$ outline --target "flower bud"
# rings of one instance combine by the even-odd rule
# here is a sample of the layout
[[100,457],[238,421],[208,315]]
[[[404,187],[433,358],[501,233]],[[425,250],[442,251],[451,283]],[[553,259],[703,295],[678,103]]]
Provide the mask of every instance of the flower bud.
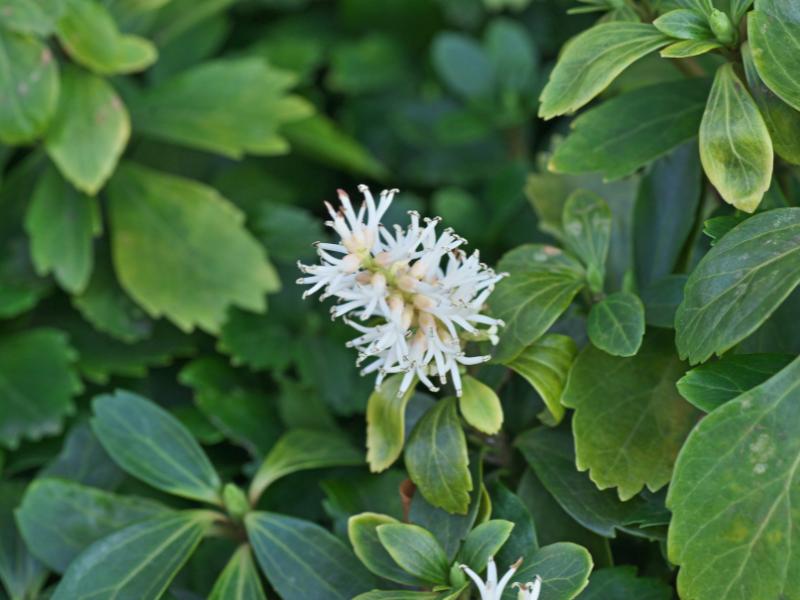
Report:
[[709,17],[709,24],[711,29],[718,41],[725,45],[731,45],[736,41],[737,33],[728,15],[724,12],[717,9],[714,9]]

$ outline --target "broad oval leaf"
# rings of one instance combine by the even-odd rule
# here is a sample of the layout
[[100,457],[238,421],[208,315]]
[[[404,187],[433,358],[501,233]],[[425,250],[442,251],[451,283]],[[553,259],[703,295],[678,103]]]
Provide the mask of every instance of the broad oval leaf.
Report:
[[718,361],[706,363],[691,370],[676,383],[679,392],[686,400],[698,408],[708,413],[765,381],[787,366],[792,361],[792,356],[783,354],[743,354],[726,356]]
[[405,439],[405,414],[407,405],[414,392],[413,384],[403,395],[397,395],[404,375],[398,374],[386,378],[379,387],[370,394],[367,404],[367,459],[371,472],[382,472],[395,462],[402,452]]
[[462,377],[463,390],[459,402],[461,413],[466,421],[472,426],[486,434],[492,435],[498,433],[503,423],[503,413],[501,404],[496,392],[492,388],[471,376],[467,375]]
[[698,11],[684,8],[672,10],[665,13],[653,21],[653,25],[664,34],[677,39],[688,40],[702,40],[713,37],[708,21],[705,15]]
[[138,36],[120,33],[112,16],[103,4],[92,0],[66,0],[66,10],[58,21],[57,30],[59,41],[73,60],[99,74],[106,75],[131,73],[143,70],[152,64],[157,59],[157,50],[151,42]]
[[303,470],[337,466],[363,465],[363,456],[341,435],[333,432],[297,429],[287,432],[275,444],[261,465],[252,481],[249,493],[251,501],[254,505],[265,489],[278,479],[295,472]]
[[21,535],[14,517],[14,511],[25,491],[25,482],[14,480],[5,480],[0,483],[0,598],[6,600],[5,590],[12,600],[41,597],[39,592],[49,576],[46,567],[31,553]]
[[583,32],[568,42],[549,78],[540,98],[539,116],[546,120],[561,115],[571,113],[580,108],[600,93],[624,70],[634,62],[653,51],[668,44],[671,40],[650,24],[619,21],[599,24]]
[[66,480],[51,478],[35,479],[28,487],[21,504],[16,512],[17,522],[28,547],[49,567],[59,573],[65,572],[73,560],[84,550],[93,543],[120,529],[170,512],[166,507],[148,499],[119,495]]
[[701,160],[707,176],[725,201],[739,209],[749,213],[755,212],[771,182],[773,163],[773,149],[769,132],[760,111],[744,85],[739,79],[729,62],[718,69],[701,123],[699,134]]
[[403,523],[389,523],[378,526],[376,530],[379,540],[385,549],[398,565],[411,575],[433,585],[447,585],[449,578],[449,562],[445,553],[441,546],[430,532],[416,525]]
[[288,95],[288,90],[296,83],[293,73],[276,69],[257,56],[238,59],[211,61],[182,72],[173,78],[146,91],[132,103],[131,109],[137,133],[157,139],[189,146],[235,158],[241,158],[245,153],[262,154],[280,154],[287,152],[288,144],[279,133],[281,125],[310,116],[313,108],[297,96]]
[[5,66],[0,72],[0,105],[3,109],[0,113],[0,141],[5,144],[14,145],[32,141],[41,135],[54,115],[58,104],[59,86],[58,67],[49,48],[35,38],[10,32],[0,28],[0,60]]
[[377,576],[405,585],[416,586],[422,586],[424,582],[411,574],[397,564],[379,539],[377,530],[379,526],[387,524],[397,524],[401,522],[387,515],[367,512],[352,516],[348,521],[348,537],[356,555],[367,568]]
[[37,440],[46,435],[54,435],[61,430],[63,418],[74,411],[73,397],[83,389],[79,378],[73,366],[77,356],[63,332],[50,329],[29,329],[19,333],[4,335],[0,340],[0,445],[15,449],[23,438]]
[[781,98],[800,112],[800,55],[797,50],[800,45],[800,13],[794,0],[756,0],[755,9],[748,16],[748,35],[752,50],[754,61],[762,80]]
[[158,517],[122,529],[92,544],[71,564],[52,596],[52,600],[74,600],[78,598],[114,598],[120,600],[155,600],[161,597],[173,578],[190,557],[218,515],[208,511],[188,511],[166,516]]
[[128,113],[121,99],[106,80],[77,68],[66,68],[62,75],[58,110],[46,134],[45,147],[49,155],[66,179],[83,192],[94,195],[101,189],[113,172],[130,136],[130,122]]
[[709,82],[703,79],[690,79],[656,84],[636,89],[611,99],[586,111],[572,121],[570,134],[557,147],[547,166],[553,171],[560,173],[600,172],[606,180],[614,180],[628,175],[682,143],[696,136],[708,96]]
[[[786,103],[769,88],[762,80],[755,65],[749,43],[744,43],[741,49],[747,83],[753,97],[760,109],[770,134],[775,152],[782,158],[796,165],[800,164],[800,113]],[[797,31],[800,35],[800,26]]]
[[550,414],[549,420],[556,424],[563,418],[565,411],[560,399],[569,371],[578,352],[577,346],[573,339],[568,336],[557,334],[547,334],[536,342],[524,349],[513,361],[509,362],[507,366],[524,377],[534,388],[543,400]]
[[61,177],[54,167],[50,167],[41,178],[34,191],[25,219],[25,228],[31,240],[31,256],[38,273],[43,275],[51,272],[62,287],[72,293],[82,292],[89,281],[93,266],[93,239],[100,231],[102,221],[98,204],[96,200],[78,191]]
[[[540,577],[542,581],[541,596],[542,600],[571,600],[577,597],[586,586],[593,566],[593,561],[589,553],[584,547],[568,542],[561,542],[545,546],[526,556],[522,565],[512,578],[512,582],[524,583],[533,581],[536,576]],[[517,598],[517,590],[511,587],[512,583],[506,589],[502,596],[503,600],[511,600]]]
[[704,361],[714,354],[721,355],[755,331],[778,307],[800,282],[800,208],[782,208],[761,213],[749,218],[722,237],[692,272],[685,287],[683,300],[676,315],[676,342],[681,358],[686,358],[693,364]]
[[492,64],[483,48],[470,37],[462,34],[446,32],[437,36],[431,46],[432,63],[439,76],[452,91],[461,96],[468,99],[484,98],[490,96],[493,90],[495,76]]
[[216,581],[207,600],[266,600],[259,574],[254,561],[251,550],[249,545],[243,544],[236,551]]
[[590,476],[600,489],[616,486],[620,499],[628,500],[646,486],[654,492],[669,482],[673,465],[682,444],[695,422],[698,413],[676,392],[675,383],[684,371],[684,365],[675,358],[670,336],[663,332],[650,333],[641,350],[635,357],[617,358],[590,346],[584,349],[573,365],[562,399],[563,405],[576,409],[572,424],[575,440],[577,469],[590,471]]
[[409,437],[405,453],[406,468],[412,481],[416,484],[419,492],[434,506],[442,508],[451,513],[466,514],[469,506],[470,492],[473,488],[473,482],[468,466],[468,459],[466,439],[457,414],[455,397],[438,401],[419,421]]
[[645,331],[645,317],[644,306],[636,294],[622,291],[610,295],[593,305],[590,311],[587,323],[587,330],[589,338],[594,346],[612,355],[625,357],[635,355],[640,348]]
[[265,512],[250,512],[245,519],[248,536],[259,564],[271,584],[282,598],[317,600],[348,600],[374,587],[376,581],[346,546],[337,538],[323,528],[313,523],[291,517]]
[[735,595],[752,598],[798,598],[800,591],[800,517],[793,500],[800,491],[800,410],[800,358],[766,382],[720,407],[702,420],[689,437],[680,454],[666,502],[673,513],[668,540],[669,560],[679,565],[678,588],[681,597],[714,600]]
[[91,422],[93,430],[113,460],[129,473],[154,487],[175,495],[221,505],[220,495],[221,481],[206,455],[186,428],[172,415],[157,405],[136,394],[120,390],[113,395],[100,395],[93,400],[94,417]]
[[503,363],[511,361],[525,348],[540,338],[568,307],[572,300],[585,285],[585,273],[579,262],[556,247],[544,245],[523,245],[507,253],[498,263],[498,270],[508,272],[509,276],[500,281],[488,301],[494,315],[505,322],[505,326],[501,331],[500,341],[495,351],[494,361]]
[[197,182],[129,163],[120,166],[111,181],[109,188],[111,231],[114,265],[122,287],[153,317],[166,316],[186,332],[197,326],[215,334],[226,319],[226,309],[232,304],[251,310],[263,312],[265,308],[264,294],[278,290],[279,283],[273,268],[267,261],[263,249],[243,226],[243,215],[213,189]]

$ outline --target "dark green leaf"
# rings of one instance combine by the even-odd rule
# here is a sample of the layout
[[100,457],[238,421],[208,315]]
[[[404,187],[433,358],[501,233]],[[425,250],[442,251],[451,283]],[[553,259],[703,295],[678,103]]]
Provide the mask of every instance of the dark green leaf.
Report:
[[604,90],[620,73],[637,60],[668,43],[669,39],[650,24],[620,21],[599,24],[583,32],[571,40],[560,57],[540,98],[539,117],[546,119],[573,112],[587,103]]
[[266,488],[280,478],[298,471],[336,466],[363,465],[363,455],[353,448],[349,442],[338,433],[309,430],[294,430],[288,432],[278,440],[259,468],[252,481],[249,494],[253,505]]
[[563,173],[600,172],[606,180],[612,180],[629,175],[637,169],[697,135],[709,89],[707,81],[694,79],[662,83],[637,89],[607,101],[583,113],[572,122],[573,129],[564,141],[558,145],[549,163],[551,170]]
[[499,519],[494,519],[480,524],[471,531],[465,540],[460,550],[457,558],[458,562],[469,566],[476,572],[481,572],[485,568],[489,558],[495,556],[499,550],[506,542],[515,526],[512,522]]
[[419,492],[433,505],[444,509],[451,513],[466,514],[469,506],[469,493],[473,488],[473,482],[468,467],[468,458],[466,440],[457,414],[455,397],[438,401],[419,421],[410,436],[406,447],[405,456],[406,467]]
[[637,577],[635,567],[620,566],[612,568],[600,569],[591,574],[588,587],[578,596],[578,600],[672,600],[673,596],[671,588],[661,581],[653,578]]
[[492,93],[495,75],[493,66],[483,48],[471,38],[462,34],[446,32],[438,35],[431,47],[432,62],[439,76],[453,92],[467,99],[485,98]]
[[[521,567],[513,577],[512,582],[524,583],[533,581],[536,576],[542,579],[541,599],[546,600],[570,600],[574,598],[586,587],[593,564],[591,556],[585,548],[569,542],[560,542],[539,549],[526,557]],[[503,600],[511,600],[518,593],[509,586],[503,594]]]
[[346,546],[340,540],[318,525],[295,518],[264,512],[250,512],[246,518],[247,532],[258,562],[272,585],[281,597],[314,600],[349,600],[375,586],[375,580]]
[[685,288],[685,294],[676,316],[676,344],[682,358],[687,358],[693,364],[704,361],[715,353],[720,355],[755,331],[777,308],[800,282],[800,246],[797,241],[800,230],[800,208],[783,208],[762,213],[749,218],[725,235],[703,259],[691,274]]
[[39,591],[46,581],[48,574],[44,565],[31,554],[21,536],[14,518],[14,510],[23,494],[25,487],[23,483],[15,481],[3,481],[0,485],[0,585],[0,597],[5,598],[2,592],[4,587],[11,600],[22,600],[39,597]]
[[692,369],[677,382],[677,389],[684,398],[695,406],[707,413],[764,382],[788,365],[792,359],[792,355],[776,354],[745,354],[726,356],[718,361],[708,363]]
[[258,572],[254,562],[249,545],[242,545],[236,551],[215,583],[207,600],[266,600]]
[[523,245],[506,254],[498,264],[498,270],[508,272],[509,276],[498,283],[489,300],[494,315],[505,322],[500,341],[496,349],[494,360],[498,362],[508,362],[543,335],[565,310],[584,285],[584,271],[578,262],[556,247],[541,245]]
[[379,538],[377,528],[383,525],[401,523],[388,515],[373,513],[362,513],[351,517],[348,521],[348,537],[356,555],[367,568],[377,576],[405,585],[417,586],[424,585],[423,581],[412,575],[399,565],[391,556]]
[[610,295],[593,305],[590,311],[587,323],[587,330],[589,338],[594,346],[612,355],[619,356],[634,356],[640,348],[645,331],[645,316],[644,307],[638,296],[630,292],[617,292]]
[[30,484],[16,515],[21,532],[28,546],[35,555],[56,572],[63,573],[81,552],[99,539],[128,526],[169,512],[165,507],[151,500],[129,496],[121,496],[65,480],[42,478]]
[[705,15],[698,11],[687,9],[677,9],[665,13],[656,19],[653,24],[657,29],[666,35],[674,38],[686,40],[702,40],[713,37],[708,21]]
[[603,198],[587,190],[576,190],[568,198],[564,206],[562,221],[564,242],[571,251],[580,258],[587,269],[587,280],[592,291],[601,292],[605,278],[605,267],[611,238],[612,216],[610,209]]
[[175,495],[220,505],[220,479],[207,457],[192,436],[176,418],[157,405],[136,394],[120,390],[113,395],[102,395],[94,398],[93,405],[95,415],[92,420],[92,428],[111,457],[124,469],[132,475],[159,489]]
[[683,298],[683,292],[687,279],[687,275],[669,275],[640,290],[640,297],[645,307],[645,318],[647,325],[672,329],[674,326],[675,314]]
[[23,438],[37,439],[60,432],[63,418],[74,411],[72,398],[83,388],[73,366],[76,356],[75,351],[67,344],[67,338],[62,332],[49,329],[29,329],[20,333],[0,337],[0,445],[15,449]]
[[79,598],[110,598],[146,600],[155,600],[161,597],[176,574],[186,562],[209,529],[217,514],[207,511],[189,511],[158,517],[122,529],[92,544],[71,564],[52,596],[52,600],[75,600]]
[[754,61],[762,80],[781,98],[796,110],[800,110],[800,79],[797,75],[800,64],[797,48],[800,43],[800,15],[793,0],[757,0],[755,10],[748,15],[748,33]]
[[378,526],[376,530],[379,540],[385,549],[398,565],[408,573],[430,584],[437,585],[447,584],[449,579],[449,563],[445,552],[431,533],[417,525],[400,523],[389,523]]
[[791,500],[800,490],[800,438],[796,434],[800,424],[800,413],[797,409],[800,398],[800,358],[795,361],[766,382],[720,407],[702,420],[689,437],[681,452],[670,487],[667,502],[673,513],[668,540],[669,559],[680,566],[677,585],[681,597],[708,600],[730,597],[731,593],[753,598],[792,598],[800,588],[800,560],[798,556],[797,533],[800,529],[800,517]]
[[79,421],[71,427],[66,435],[60,453],[37,476],[42,477],[62,478],[92,487],[109,490],[118,486],[124,478],[125,474],[108,455],[92,431],[87,421]]

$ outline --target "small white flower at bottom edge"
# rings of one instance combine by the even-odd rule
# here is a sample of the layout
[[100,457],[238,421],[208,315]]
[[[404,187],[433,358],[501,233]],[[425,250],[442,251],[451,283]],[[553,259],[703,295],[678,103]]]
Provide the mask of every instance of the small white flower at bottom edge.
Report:
[[542,582],[541,578],[537,575],[533,582],[529,582],[521,584],[516,582],[512,587],[518,588],[518,600],[538,600],[541,590],[541,586]]
[[[486,581],[481,580],[480,576],[468,566],[463,564],[458,566],[472,579],[479,591],[481,600],[501,600],[504,591],[510,580],[521,564],[522,558],[518,559],[508,570],[498,582],[497,569],[493,557],[489,557],[487,564]],[[529,596],[535,600],[538,598],[538,590],[535,596]]]

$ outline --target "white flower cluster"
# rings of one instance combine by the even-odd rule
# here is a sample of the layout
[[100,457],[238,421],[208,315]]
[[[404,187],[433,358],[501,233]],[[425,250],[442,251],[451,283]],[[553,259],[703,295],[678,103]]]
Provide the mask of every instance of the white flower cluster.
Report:
[[[508,570],[499,581],[495,560],[490,556],[487,565],[486,581],[481,580],[480,576],[466,565],[459,565],[463,572],[471,578],[478,589],[481,600],[501,600],[506,587],[516,571],[523,562],[522,557],[511,565]],[[517,600],[538,600],[541,591],[542,581],[540,577],[536,576],[533,582],[521,583],[515,583],[511,586],[518,589]]]
[[339,235],[340,243],[316,243],[321,264],[298,266],[305,275],[297,283],[312,286],[304,293],[305,297],[322,290],[321,299],[336,297],[339,303],[331,310],[333,318],[343,317],[360,335],[347,344],[360,352],[357,364],[367,361],[362,374],[377,373],[376,386],[380,385],[387,374],[404,373],[398,394],[404,394],[417,376],[432,392],[438,389],[430,377],[437,377],[442,385],[450,377],[459,397],[461,393],[460,365],[472,365],[488,360],[489,356],[466,356],[461,345],[467,340],[488,340],[497,344],[497,331],[502,322],[481,313],[484,303],[503,274],[497,274],[481,262],[477,250],[468,256],[460,247],[467,242],[448,228],[437,236],[436,229],[439,219],[421,219],[418,213],[410,211],[410,225],[405,230],[397,225],[391,232],[380,223],[398,190],[383,190],[376,202],[368,188],[362,184],[359,188],[365,199],[357,211],[344,191],[338,191],[341,206],[338,211],[326,203],[332,220],[325,223]]

